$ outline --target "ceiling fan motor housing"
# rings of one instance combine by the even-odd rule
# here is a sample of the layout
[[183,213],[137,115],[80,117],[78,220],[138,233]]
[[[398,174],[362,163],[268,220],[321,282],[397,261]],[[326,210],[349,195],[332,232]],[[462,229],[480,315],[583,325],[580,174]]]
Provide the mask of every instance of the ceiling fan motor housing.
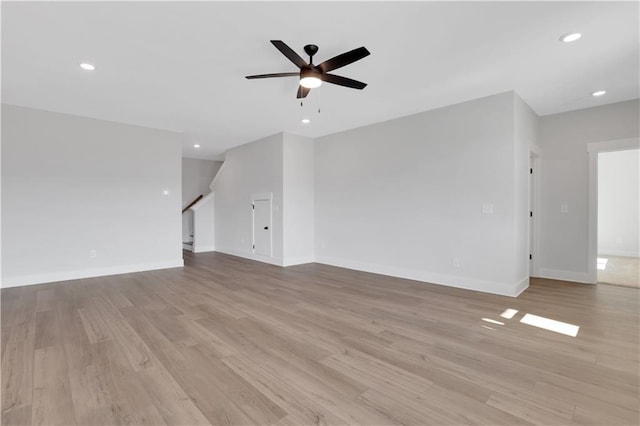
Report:
[[308,44],[310,45],[305,45],[304,48],[305,53],[311,57],[315,55],[318,51],[318,46],[313,44]]
[[310,68],[305,68],[301,69],[300,74],[300,78],[306,78],[310,77],[315,78],[322,79],[322,71],[315,67],[308,67]]

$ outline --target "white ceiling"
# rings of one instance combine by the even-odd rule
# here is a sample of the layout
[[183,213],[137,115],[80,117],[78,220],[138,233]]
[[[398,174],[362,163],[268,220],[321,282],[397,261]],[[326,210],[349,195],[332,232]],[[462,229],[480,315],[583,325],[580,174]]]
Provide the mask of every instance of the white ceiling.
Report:
[[[639,2],[533,2],[527,3],[495,2],[371,2],[283,2],[212,2],[116,2],[24,3],[2,2],[2,102],[13,104],[182,132],[186,135],[182,155],[197,158],[212,158],[229,148],[282,131],[315,137],[509,90],[516,90],[539,115],[548,114],[639,98]],[[310,42],[320,46],[315,63],[363,45],[372,52],[369,57],[333,72],[369,83],[363,92],[326,84],[311,93],[303,108],[295,98],[297,79],[245,80],[244,75],[297,70],[269,41],[280,38],[304,57],[302,47]],[[584,33],[579,41],[568,45],[558,41],[561,34],[574,31]],[[80,61],[93,62],[97,68],[92,73],[80,70]],[[596,99],[589,94],[598,89],[608,90],[606,95]],[[306,126],[299,122],[305,115],[313,121]],[[198,151],[191,147],[195,142],[203,145]]]

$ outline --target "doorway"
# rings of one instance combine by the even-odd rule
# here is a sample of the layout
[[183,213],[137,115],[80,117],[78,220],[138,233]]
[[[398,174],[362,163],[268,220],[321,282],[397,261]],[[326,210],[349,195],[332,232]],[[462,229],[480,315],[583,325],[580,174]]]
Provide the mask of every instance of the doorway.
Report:
[[598,205],[597,282],[604,283],[640,288],[640,169],[640,149],[633,149],[598,153]]
[[272,257],[272,206],[271,199],[252,199],[253,233],[253,246],[252,244],[253,253],[259,255],[268,257]]
[[640,138],[626,139],[592,143],[588,144],[589,160],[589,245],[588,249],[589,263],[589,281],[593,283],[599,282],[640,288],[640,267],[639,228],[640,214],[639,210]]

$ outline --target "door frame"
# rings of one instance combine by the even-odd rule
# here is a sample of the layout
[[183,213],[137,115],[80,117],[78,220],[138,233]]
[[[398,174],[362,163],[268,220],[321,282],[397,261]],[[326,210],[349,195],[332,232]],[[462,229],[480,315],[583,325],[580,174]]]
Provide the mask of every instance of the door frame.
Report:
[[252,228],[252,232],[251,253],[257,256],[263,256],[265,255],[256,254],[255,245],[256,228],[255,221],[255,205],[256,201],[268,201],[269,209],[269,226],[270,240],[269,255],[266,257],[273,257],[273,193],[269,192],[270,193],[256,193],[251,195],[251,206]]
[[604,152],[610,152],[634,149],[640,149],[640,138],[634,138],[620,139],[588,143],[587,148],[589,156],[589,181],[588,204],[588,282],[594,285],[597,281],[597,255],[598,243],[597,245],[598,223],[598,154]]
[[[529,277],[539,277],[539,267],[540,215],[540,178],[541,168],[540,163],[541,161],[540,150],[538,146],[530,143],[529,166],[534,172],[530,175],[529,188],[529,211],[533,211],[533,217],[529,218],[532,222],[528,228],[528,248],[533,259],[529,262]],[[533,183],[533,193],[531,193],[531,180]]]

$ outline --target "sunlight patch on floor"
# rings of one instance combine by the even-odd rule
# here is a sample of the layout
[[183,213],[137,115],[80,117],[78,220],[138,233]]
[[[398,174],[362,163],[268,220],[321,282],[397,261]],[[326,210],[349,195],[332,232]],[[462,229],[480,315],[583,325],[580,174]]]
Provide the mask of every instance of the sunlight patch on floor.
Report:
[[500,316],[503,318],[507,319],[511,319],[517,314],[518,310],[513,309],[509,308],[510,309],[506,309]]
[[483,321],[494,324],[499,325],[504,325],[504,323],[499,321],[487,318],[482,318]]
[[572,337],[576,337],[578,333],[580,327],[579,326],[538,316],[530,314],[527,314],[519,321],[525,324],[529,325],[570,336]]

